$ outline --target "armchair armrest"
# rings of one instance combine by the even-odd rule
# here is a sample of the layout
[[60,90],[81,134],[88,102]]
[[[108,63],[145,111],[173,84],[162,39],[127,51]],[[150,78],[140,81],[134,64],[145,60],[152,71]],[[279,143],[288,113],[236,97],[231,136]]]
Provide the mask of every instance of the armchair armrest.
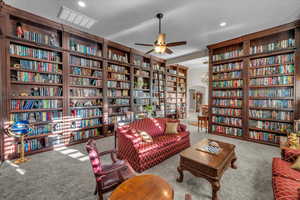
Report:
[[283,148],[282,151],[282,159],[289,162],[294,162],[296,160],[299,155],[300,157],[300,151],[299,149]]
[[116,156],[116,152],[117,154],[116,150],[110,150],[102,152],[101,152],[97,155],[100,157],[105,155],[110,154],[111,158],[111,160],[115,163],[117,161]]

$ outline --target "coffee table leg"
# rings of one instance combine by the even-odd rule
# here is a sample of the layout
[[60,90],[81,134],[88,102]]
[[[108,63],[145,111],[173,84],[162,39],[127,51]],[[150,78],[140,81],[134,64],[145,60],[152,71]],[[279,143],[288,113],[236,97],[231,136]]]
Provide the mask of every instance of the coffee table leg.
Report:
[[218,192],[220,189],[220,185],[219,181],[213,181],[211,182],[212,188],[212,200],[218,200],[219,199],[218,196]]
[[184,176],[182,168],[179,166],[177,169],[178,173],[179,171],[179,176],[176,180],[178,181],[176,182],[183,182],[183,178]]
[[233,169],[237,169],[237,165],[236,167],[235,163],[237,159],[238,158],[234,157],[231,162],[231,166]]

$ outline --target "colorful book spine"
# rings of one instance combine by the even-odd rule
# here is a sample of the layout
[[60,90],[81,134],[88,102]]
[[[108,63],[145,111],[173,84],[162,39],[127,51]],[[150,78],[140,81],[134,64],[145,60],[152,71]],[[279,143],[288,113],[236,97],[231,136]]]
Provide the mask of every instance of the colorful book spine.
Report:
[[288,64],[284,65],[281,65],[277,66],[267,67],[253,68],[255,69],[250,68],[249,73],[250,76],[259,76],[274,75],[287,74],[291,74],[295,72],[295,68],[294,64]]
[[240,109],[223,108],[217,108],[213,107],[212,109],[212,113],[216,115],[227,115],[240,117],[242,113],[242,110]]
[[32,41],[38,43],[52,46],[57,47],[59,46],[59,43],[58,43],[56,34],[43,34],[38,32],[30,31],[25,30],[23,35],[24,37],[24,39]]
[[250,85],[251,86],[263,86],[280,85],[290,85],[294,84],[294,76],[280,76],[276,77],[264,78],[259,78],[251,79],[249,83]]
[[[85,45],[83,45],[77,42],[76,40],[70,39],[69,44],[70,50],[75,51],[86,54],[90,55],[97,56],[97,48],[92,47]],[[100,56],[102,55],[100,54],[99,54]]]
[[212,91],[212,96],[215,97],[243,97],[243,90],[216,90]]
[[72,88],[71,87],[70,92],[71,97],[97,97],[101,98],[102,96],[102,91],[98,89],[90,89],[76,88]]
[[269,88],[251,89],[249,91],[249,96],[252,97],[293,97],[294,95],[294,88],[288,87],[287,88],[283,87],[284,88]]
[[242,78],[242,72],[240,71],[232,71],[234,72],[223,73],[219,73],[212,76],[213,81],[214,80],[225,79],[231,79]]
[[230,125],[238,126],[242,126],[242,119],[229,117],[217,116],[213,116],[212,118],[212,122],[217,123],[222,123]]
[[74,117],[78,117],[85,118],[98,116],[99,117],[103,114],[101,109],[97,108],[95,109],[77,109],[71,110],[71,115]]
[[249,120],[249,127],[251,128],[255,128],[264,129],[266,131],[270,130],[273,131],[284,133],[289,133],[293,131],[293,125],[291,123],[277,122],[266,121],[254,120]]
[[239,128],[229,127],[217,125],[212,125],[212,132],[214,132],[224,134],[236,136],[243,136],[243,133],[242,129]]
[[72,132],[72,139],[73,141],[77,141],[93,137],[96,137],[101,135],[101,131],[98,129],[88,129],[90,130],[78,131]]
[[102,71],[95,70],[89,69],[78,67],[71,67],[71,74],[74,75],[87,76],[91,76],[97,78],[101,78],[102,76]]
[[111,81],[107,81],[107,86],[110,88],[115,88],[124,89],[128,89],[126,90],[130,89],[130,83],[125,82]]
[[94,119],[90,119],[82,120],[73,121],[71,127],[72,129],[83,128],[91,127],[95,126],[100,125],[102,124],[101,120],[98,118]]
[[250,47],[250,54],[264,53],[279,50],[290,48],[294,48],[295,46],[295,39],[293,38],[289,38],[289,39],[278,41],[277,41],[270,43],[262,45],[255,45]]
[[219,65],[216,65],[212,67],[212,71],[215,73],[230,71],[238,71],[242,69],[243,69],[243,62],[234,62],[236,63],[231,63]]
[[293,101],[291,100],[249,100],[249,105],[250,107],[263,108],[293,108]]
[[215,88],[239,88],[243,86],[243,80],[232,80],[228,81],[213,81],[212,85],[214,89]]
[[102,80],[96,79],[86,78],[72,77],[70,78],[70,82],[72,85],[87,86],[96,86],[101,87],[102,85]]
[[220,54],[213,55],[212,60],[214,61],[218,61],[222,60],[229,59],[237,57],[243,56],[243,49],[239,49],[235,50],[232,51],[228,52],[227,52]]
[[289,64],[293,64],[295,59],[295,55],[293,54],[285,54],[283,55],[274,56],[263,58],[255,59],[251,60],[250,65],[250,67],[255,67],[269,65],[278,65],[276,64],[282,65]]
[[11,109],[14,110],[21,110],[38,109],[44,109],[57,108],[61,108],[62,106],[62,101],[56,100],[12,100],[11,103]]
[[63,71],[60,69],[58,64],[43,62],[33,61],[20,59],[20,65],[13,65],[15,66],[14,68],[18,69],[18,68],[26,70],[31,70],[39,72],[45,72],[60,73]]
[[107,92],[107,96],[110,97],[122,97],[126,96],[124,97],[129,97],[130,95],[129,90],[126,90],[122,89],[124,90],[112,89],[108,89]]
[[62,116],[62,112],[60,111],[51,111],[47,112],[34,112],[18,113],[14,113],[10,115],[10,120],[15,122],[18,121],[28,120],[30,122],[48,122],[52,120],[61,120]]
[[15,77],[13,73],[12,76],[12,80],[16,81],[29,82],[44,83],[48,83],[61,84],[62,82],[62,77],[61,75],[51,74],[44,74],[28,72],[17,71],[16,74],[16,76]]
[[253,118],[270,119],[277,120],[288,121],[292,121],[293,119],[293,112],[276,111],[260,110],[249,110],[249,116]]
[[101,65],[99,61],[91,60],[92,59],[87,59],[75,56],[70,56],[70,64],[73,65],[86,67],[101,68]]
[[232,106],[241,107],[242,105],[242,100],[232,99],[213,99],[212,104],[216,106],[226,106],[230,107]]
[[278,135],[265,132],[261,131],[249,131],[249,138],[256,140],[262,141],[269,142],[276,144],[280,144],[280,136]]
[[113,52],[110,48],[108,51],[108,58],[115,61],[129,63],[129,61],[127,53],[124,53],[122,52],[123,55],[120,54],[122,53],[117,53]]

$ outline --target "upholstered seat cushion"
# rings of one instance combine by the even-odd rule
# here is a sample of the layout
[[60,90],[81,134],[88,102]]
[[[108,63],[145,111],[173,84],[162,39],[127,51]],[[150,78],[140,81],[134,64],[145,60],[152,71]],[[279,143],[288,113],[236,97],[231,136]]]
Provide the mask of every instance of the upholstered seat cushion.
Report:
[[300,172],[296,170],[291,168],[291,166],[293,163],[285,161],[279,158],[273,158],[272,168],[272,172],[273,176],[279,176],[291,179],[299,182],[300,184]]
[[286,178],[279,176],[273,176],[273,185],[274,199],[277,200],[299,200],[300,198],[299,194],[300,182],[292,180],[293,179]]

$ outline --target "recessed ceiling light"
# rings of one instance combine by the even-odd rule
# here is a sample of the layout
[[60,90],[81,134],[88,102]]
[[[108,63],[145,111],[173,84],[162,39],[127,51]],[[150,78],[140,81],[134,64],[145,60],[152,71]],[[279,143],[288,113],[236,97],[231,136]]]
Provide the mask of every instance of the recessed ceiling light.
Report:
[[228,24],[225,22],[221,22],[220,25],[222,27],[224,27]]
[[78,1],[78,5],[81,7],[86,7],[86,5],[84,1]]

